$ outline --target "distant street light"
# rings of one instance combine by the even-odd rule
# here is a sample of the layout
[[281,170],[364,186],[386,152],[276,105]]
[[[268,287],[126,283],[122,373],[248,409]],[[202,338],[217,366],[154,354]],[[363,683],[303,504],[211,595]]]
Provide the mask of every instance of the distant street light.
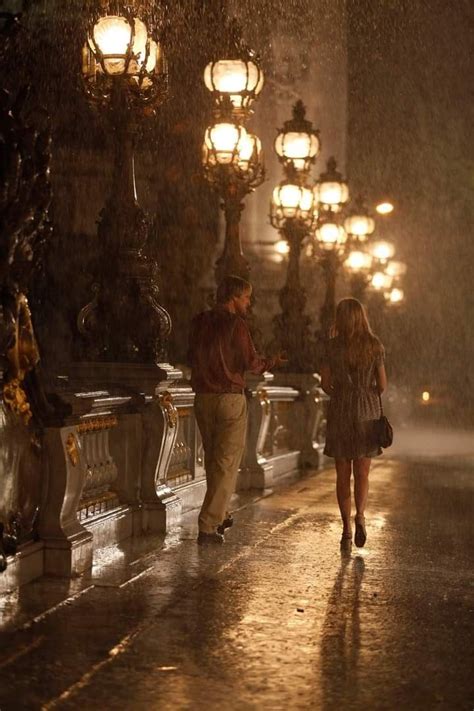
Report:
[[302,101],[298,100],[294,106],[292,119],[285,122],[283,128],[279,130],[274,147],[276,153],[286,172],[288,170],[308,175],[311,166],[314,162],[319,153],[321,145],[319,137],[319,130],[314,128],[311,122],[305,118],[306,110]]
[[344,227],[352,243],[359,242],[365,242],[374,231],[375,227],[375,221],[371,216],[367,207],[364,202],[362,196],[358,196],[349,210],[348,215],[344,222]]
[[337,169],[337,163],[334,157],[328,159],[326,171],[320,174],[320,179],[316,182],[315,191],[315,195],[318,205],[319,210],[331,210],[334,212],[340,211],[347,202],[349,198],[349,191],[347,183],[343,178],[341,173]]
[[350,251],[347,258],[343,264],[350,277],[351,294],[355,298],[363,302],[366,289],[368,285],[373,262],[372,255],[361,248]]
[[337,275],[346,255],[348,235],[342,224],[341,212],[327,209],[319,212],[315,234],[315,254],[322,269],[326,287],[324,300],[320,314],[320,339],[325,340],[328,336],[335,317],[336,303],[336,287]]
[[157,266],[145,257],[143,252],[148,236],[148,219],[137,201],[134,164],[134,143],[138,121],[151,115],[167,94],[167,71],[157,27],[146,14],[140,15],[128,3],[118,0],[115,4],[116,15],[93,11],[89,19],[87,39],[82,52],[83,78],[88,99],[106,112],[112,128],[115,151],[111,191],[99,221],[98,232],[102,253],[98,292],[94,299],[81,310],[78,319],[79,330],[88,342],[88,357],[94,360],[156,363],[165,360],[166,343],[171,327],[170,315],[158,304]]
[[392,202],[388,201],[382,201],[376,205],[375,209],[379,215],[385,215],[389,214],[394,210],[394,206]]

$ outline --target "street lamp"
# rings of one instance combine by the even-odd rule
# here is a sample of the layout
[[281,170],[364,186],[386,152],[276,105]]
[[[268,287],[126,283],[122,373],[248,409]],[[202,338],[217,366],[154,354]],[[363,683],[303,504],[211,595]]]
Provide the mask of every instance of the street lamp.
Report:
[[336,286],[337,274],[343,260],[347,247],[348,236],[341,219],[341,213],[337,210],[326,209],[319,213],[315,235],[316,256],[322,269],[326,287],[324,300],[320,314],[320,327],[319,339],[324,341],[328,338],[330,329],[334,321],[336,305]]
[[240,236],[240,220],[245,197],[263,182],[265,175],[261,142],[258,137],[247,131],[244,125],[251,113],[251,106],[263,87],[264,77],[255,53],[244,44],[238,25],[231,23],[225,34],[225,45],[221,48],[222,54],[212,59],[204,69],[204,83],[213,96],[215,121],[206,129],[202,151],[202,160],[204,176],[221,198],[221,206],[224,211],[226,224],[224,249],[215,266],[216,279],[218,283],[227,275],[233,274],[249,279],[250,267],[243,254]]
[[274,147],[278,158],[282,164],[286,177],[274,188],[270,208],[270,219],[272,226],[279,230],[283,241],[288,247],[288,264],[285,284],[278,295],[282,311],[274,319],[275,343],[279,349],[286,351],[288,358],[287,371],[293,373],[311,373],[314,369],[314,347],[309,330],[310,318],[304,314],[306,296],[300,280],[300,258],[303,245],[314,227],[317,216],[317,207],[313,186],[308,183],[308,172],[319,150],[320,144],[318,133],[305,118],[306,110],[301,100],[293,108],[293,118],[285,123],[283,129],[279,131]]
[[102,253],[98,288],[94,299],[82,309],[78,317],[78,328],[88,342],[86,355],[93,360],[149,363],[155,365],[165,359],[166,344],[171,328],[170,316],[158,302],[157,266],[144,255],[143,250],[147,241],[149,227],[148,218],[137,202],[134,162],[134,144],[138,121],[152,114],[165,97],[167,89],[167,72],[157,28],[147,17],[139,16],[128,2],[114,3],[115,15],[93,11],[90,17],[87,39],[83,48],[83,78],[88,100],[107,112],[113,131],[115,153],[111,191],[99,221],[98,232]]
[[204,176],[221,198],[226,221],[225,241],[223,253],[216,262],[216,280],[218,284],[226,275],[234,274],[249,279],[250,267],[243,254],[240,236],[240,217],[244,206],[243,201],[245,197],[263,182],[265,176],[261,143],[259,139],[237,123],[232,122],[230,115],[223,120],[219,120],[207,128],[204,139],[202,157]]

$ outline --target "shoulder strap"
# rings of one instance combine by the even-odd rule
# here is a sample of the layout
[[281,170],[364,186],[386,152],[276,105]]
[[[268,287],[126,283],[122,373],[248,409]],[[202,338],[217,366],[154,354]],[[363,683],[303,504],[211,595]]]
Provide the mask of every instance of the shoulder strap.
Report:
[[382,400],[380,392],[378,392],[378,397],[380,405],[381,411],[381,416],[383,416],[384,415],[383,408]]

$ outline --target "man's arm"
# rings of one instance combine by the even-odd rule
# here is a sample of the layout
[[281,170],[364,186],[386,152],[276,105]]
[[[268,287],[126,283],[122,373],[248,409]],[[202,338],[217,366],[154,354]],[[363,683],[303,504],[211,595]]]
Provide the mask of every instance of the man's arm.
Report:
[[282,361],[278,356],[266,358],[259,355],[256,350],[247,326],[243,319],[239,318],[236,323],[234,334],[235,343],[242,360],[245,372],[246,370],[258,375],[274,367]]

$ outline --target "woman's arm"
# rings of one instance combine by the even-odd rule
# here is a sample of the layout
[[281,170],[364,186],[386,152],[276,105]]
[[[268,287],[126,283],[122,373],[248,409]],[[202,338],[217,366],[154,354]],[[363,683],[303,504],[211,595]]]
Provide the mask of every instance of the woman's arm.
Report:
[[379,395],[383,393],[387,386],[387,377],[385,367],[383,363],[377,366],[376,373],[376,385]]
[[332,389],[332,379],[330,369],[328,365],[323,365],[321,368],[321,386],[326,394],[331,395]]

